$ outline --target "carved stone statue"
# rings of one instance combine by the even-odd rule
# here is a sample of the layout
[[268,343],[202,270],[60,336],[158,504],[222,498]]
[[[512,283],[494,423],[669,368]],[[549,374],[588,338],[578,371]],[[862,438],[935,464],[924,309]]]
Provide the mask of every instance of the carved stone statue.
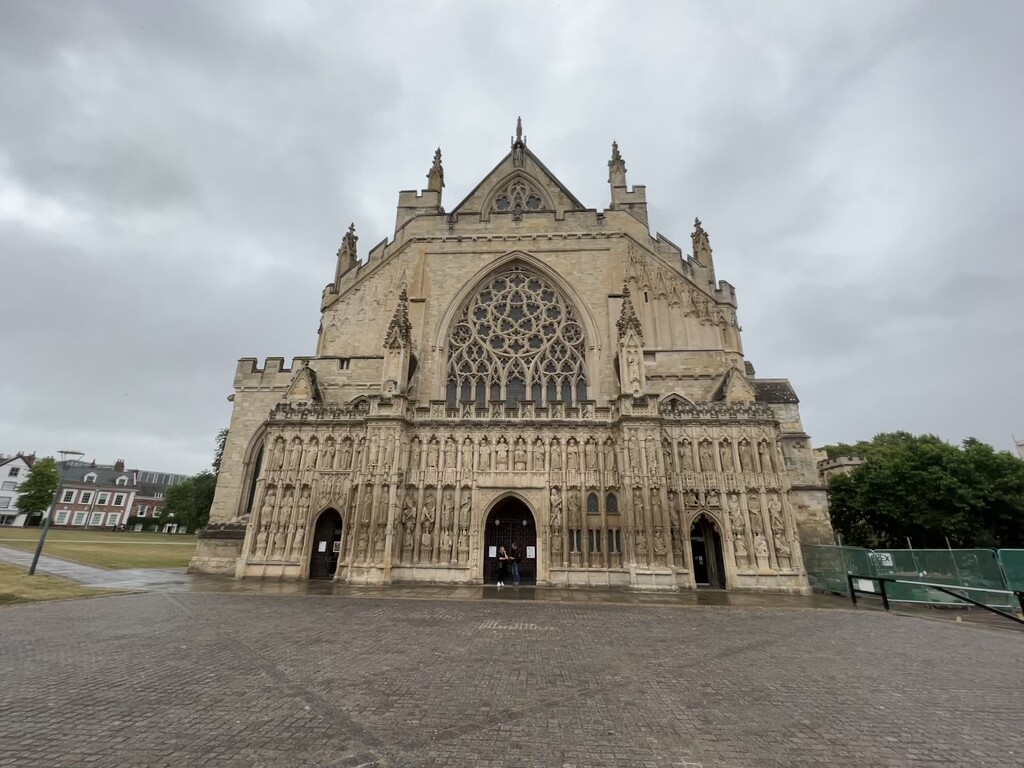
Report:
[[638,350],[631,348],[626,350],[626,371],[627,375],[628,391],[638,395],[641,391],[641,378],[639,356]]
[[647,471],[649,475],[656,475],[660,474],[658,458],[657,442],[652,438],[646,439],[646,449]]
[[580,460],[578,444],[575,440],[571,439],[568,444],[567,453],[567,467],[570,472],[578,472],[580,468]]
[[300,527],[304,528],[309,519],[310,499],[310,486],[303,486],[300,497],[298,507],[299,515],[298,520]]
[[468,529],[470,524],[471,516],[472,497],[470,489],[466,489],[462,497],[459,514],[459,524],[461,528]]
[[609,438],[604,445],[604,472],[614,472],[617,468],[617,462],[614,442]]
[[700,445],[699,449],[700,465],[702,471],[707,472],[714,471],[715,469],[714,460],[711,448],[711,445],[709,441],[703,441]]
[[341,470],[347,470],[351,469],[352,451],[351,441],[347,438],[342,442],[341,455]]
[[527,453],[525,440],[521,437],[516,440],[514,454],[514,471],[526,471],[527,467]]
[[473,470],[473,444],[470,438],[467,437],[463,442],[461,452],[461,466],[463,472],[468,472]]
[[776,556],[778,560],[780,568],[788,570],[791,566],[791,556],[792,552],[784,534],[781,532],[776,532],[773,538],[775,546]]
[[406,494],[404,499],[402,516],[403,532],[403,549],[408,550],[412,550],[416,519],[416,495],[411,488]]
[[279,523],[274,535],[273,555],[276,557],[283,556],[285,548],[286,529],[284,523]]
[[746,472],[755,472],[754,460],[751,446],[748,440],[742,440],[739,447],[741,467]]
[[440,523],[442,529],[450,529],[454,523],[455,505],[454,495],[452,489],[447,489],[443,492]]
[[579,493],[576,491],[570,491],[568,498],[568,517],[569,527],[576,530],[580,529],[582,524],[581,519],[581,505]]
[[419,471],[421,460],[421,444],[418,438],[414,438],[410,443],[409,456],[409,462],[408,469],[411,471]]
[[560,529],[562,525],[562,500],[560,491],[557,487],[550,490],[549,502],[550,506],[550,523],[552,527],[556,527]]
[[551,442],[550,459],[550,467],[552,471],[561,471],[562,467],[562,459],[561,446],[559,441],[556,439]]
[[707,505],[710,507],[720,507],[720,494],[716,491],[712,490],[707,493]]
[[266,491],[260,510],[260,519],[265,521],[270,519],[273,513],[274,508],[277,502],[276,493],[276,489],[272,487]]
[[432,558],[432,535],[434,526],[436,510],[436,502],[433,493],[433,489],[428,489],[422,508],[420,530],[421,530],[420,557],[420,562],[429,562]]
[[545,468],[545,448],[543,440],[539,437],[535,439],[533,446],[533,467],[534,471],[543,471]]
[[369,525],[372,515],[372,499],[373,495],[372,486],[366,486],[364,489],[362,499],[360,522],[364,526]]
[[386,524],[382,523],[376,526],[376,530],[374,534],[374,557],[375,561],[380,562],[383,560],[383,555],[386,539]]
[[259,557],[265,556],[268,542],[268,533],[271,523],[267,521],[262,523],[256,539],[256,556]]
[[481,442],[479,452],[479,462],[478,466],[480,471],[490,471],[491,463],[491,448],[489,443],[485,437]]
[[499,471],[507,471],[509,467],[509,451],[507,443],[504,437],[500,437],[496,447],[497,454],[496,463],[496,469]]
[[319,469],[328,471],[334,469],[335,456],[336,452],[335,443],[333,439],[328,439],[323,447],[319,463]]
[[584,454],[585,464],[585,469],[588,471],[598,471],[597,446],[593,438],[589,438],[585,444]]
[[762,473],[766,473],[774,470],[774,463],[771,452],[768,449],[768,445],[764,440],[758,443],[758,456]]
[[694,463],[691,444],[689,440],[685,439],[678,444],[678,452],[682,471],[694,471]]
[[454,469],[456,466],[457,447],[454,438],[450,437],[445,442],[444,458],[446,469]]
[[641,466],[641,455],[639,441],[635,437],[630,439],[629,444],[629,456],[631,471],[634,475],[639,475],[642,473]]
[[646,527],[646,520],[641,487],[637,487],[633,489],[633,506],[635,518],[639,527]]
[[286,450],[282,439],[278,438],[274,443],[270,465],[274,470],[279,471],[283,469],[285,458],[285,454]]
[[785,531],[785,524],[782,513],[782,504],[777,494],[771,494],[768,499],[768,509],[770,517],[770,524],[772,531],[778,534]]
[[286,524],[290,524],[294,513],[294,499],[292,489],[287,489],[284,494],[280,519]]
[[439,446],[436,440],[432,438],[427,447],[427,468],[432,470],[437,469],[439,458]]
[[297,472],[299,468],[302,451],[302,444],[300,438],[295,438],[290,455],[289,464],[289,472]]
[[732,455],[731,444],[727,441],[722,441],[719,446],[720,459],[722,470],[725,472],[731,472],[734,468],[734,464]]

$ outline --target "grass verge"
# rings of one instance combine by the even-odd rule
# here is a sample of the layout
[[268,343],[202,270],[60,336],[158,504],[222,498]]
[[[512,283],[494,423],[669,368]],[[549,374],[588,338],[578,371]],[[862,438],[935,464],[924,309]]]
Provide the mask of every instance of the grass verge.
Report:
[[[51,529],[47,536],[43,554],[90,565],[112,569],[145,568],[175,568],[187,566],[195,548],[196,538],[192,535],[172,535],[156,533],[91,531]],[[30,552],[34,551],[40,532],[39,528],[0,528],[0,545]]]
[[85,587],[61,578],[39,573],[30,577],[26,570],[16,566],[0,563],[0,606],[25,603],[118,594],[122,593],[114,590]]

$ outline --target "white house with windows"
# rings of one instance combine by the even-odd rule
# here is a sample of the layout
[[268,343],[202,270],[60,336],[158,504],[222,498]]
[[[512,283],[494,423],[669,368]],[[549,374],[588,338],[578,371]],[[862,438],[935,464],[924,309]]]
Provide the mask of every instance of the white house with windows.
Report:
[[27,478],[35,459],[35,454],[27,455],[19,453],[13,456],[5,456],[0,453],[0,526],[24,526],[26,515],[18,511],[18,495],[20,486]]

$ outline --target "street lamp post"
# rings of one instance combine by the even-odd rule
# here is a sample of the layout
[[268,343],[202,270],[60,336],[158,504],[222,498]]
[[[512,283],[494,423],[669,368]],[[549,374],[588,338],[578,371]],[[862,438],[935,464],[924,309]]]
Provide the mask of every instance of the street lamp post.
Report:
[[44,544],[49,527],[51,517],[56,514],[56,510],[62,486],[68,456],[77,457],[84,455],[82,451],[60,450],[61,462],[58,473],[58,481],[49,513],[44,516],[43,524],[41,532],[28,573],[30,575],[34,575]]

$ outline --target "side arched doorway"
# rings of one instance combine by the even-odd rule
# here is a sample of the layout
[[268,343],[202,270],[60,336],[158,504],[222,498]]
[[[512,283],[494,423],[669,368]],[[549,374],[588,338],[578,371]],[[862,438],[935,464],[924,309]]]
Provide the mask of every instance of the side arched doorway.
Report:
[[[535,584],[537,569],[537,534],[535,521],[532,512],[524,502],[514,497],[508,497],[499,501],[492,509],[487,518],[484,529],[483,572],[484,583],[493,583],[497,582],[498,554],[500,546],[509,551],[513,543],[518,545],[521,557],[520,564],[521,583]],[[511,570],[507,576],[507,582],[511,585],[512,577]]]
[[722,541],[713,521],[705,515],[700,515],[693,522],[690,532],[690,537],[694,579],[697,586],[709,586],[725,589],[726,585]]
[[342,536],[342,521],[341,516],[335,509],[328,509],[323,511],[317,519],[314,529],[310,558],[309,579],[333,579],[339,561]]

